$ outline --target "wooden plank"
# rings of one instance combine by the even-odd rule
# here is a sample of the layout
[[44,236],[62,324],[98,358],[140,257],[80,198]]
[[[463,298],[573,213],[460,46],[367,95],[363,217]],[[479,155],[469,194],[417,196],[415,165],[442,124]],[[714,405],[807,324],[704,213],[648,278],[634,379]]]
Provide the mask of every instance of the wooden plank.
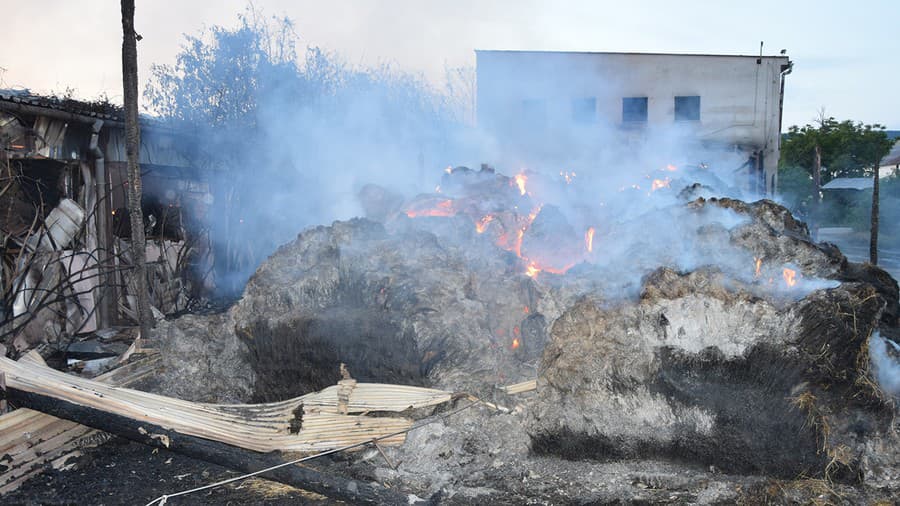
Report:
[[[434,405],[451,400],[453,395],[447,392],[410,386],[379,384],[357,384],[343,387],[348,414],[338,414],[339,397],[337,387],[276,403],[253,405],[222,405],[197,403],[110,385],[66,374],[49,368],[34,359],[22,364],[0,357],[0,372],[6,373],[9,397],[26,406],[153,446],[162,447],[244,472],[253,471],[281,462],[275,451],[308,452],[328,450],[376,440],[385,445],[402,444],[413,421],[405,418],[360,415],[364,412],[397,412]],[[345,485],[340,478],[319,476],[293,467],[269,474],[272,479],[341,499],[356,501],[387,500],[383,489],[357,486],[358,492],[335,491],[332,487]],[[0,475],[0,490],[14,486],[32,470],[39,454],[27,444],[15,446],[15,471]],[[144,372],[137,367],[105,374],[101,380],[140,377]],[[57,427],[53,441],[39,444],[75,447],[76,442]],[[29,420],[20,413],[9,425],[20,427]],[[60,452],[47,452],[41,463],[59,459]],[[302,420],[294,415],[302,408]]]
[[[7,392],[11,400],[52,415],[64,418],[150,446],[167,449],[174,452],[220,465],[245,473],[254,472],[284,463],[278,452],[258,453],[211,440],[180,433],[161,426],[84,405],[38,393],[21,390],[17,385],[10,385]],[[289,465],[261,474],[260,476],[337,499],[357,504],[408,504],[408,495],[400,491],[349,480],[296,465]]]
[[538,380],[535,379],[503,387],[501,388],[508,394],[516,394],[536,390],[537,386],[537,381]]
[[[226,406],[196,403],[124,388],[119,388],[80,378],[33,364],[22,364],[0,358],[0,370],[7,373],[9,384],[20,390],[48,396],[128,417],[138,421],[157,425],[188,435],[215,440],[231,445],[257,451],[314,451],[323,447],[320,441],[313,441],[298,435],[290,432],[294,411],[302,405],[305,411],[336,412],[338,403],[337,389],[333,388],[273,405],[253,405]],[[359,384],[352,391],[349,402],[349,412],[353,413],[403,410],[434,405],[451,400],[452,394],[442,391],[397,385]],[[348,421],[367,433],[376,434],[379,426],[393,428],[407,426],[412,422],[402,418],[358,416],[341,420],[334,418],[328,420],[333,430],[331,437],[322,436],[336,446],[343,446],[342,431]],[[393,438],[384,444],[396,443]]]
[[[14,490],[28,478],[40,472],[48,464],[54,461],[64,461],[78,452],[78,443],[83,440],[97,437],[99,432],[76,423],[26,408],[21,408],[0,416],[0,494]],[[158,354],[151,352],[146,357],[99,376],[96,381],[107,382],[114,382],[125,385],[133,383],[154,372],[159,360]],[[21,357],[18,362],[46,368],[46,364],[38,353],[33,350]]]

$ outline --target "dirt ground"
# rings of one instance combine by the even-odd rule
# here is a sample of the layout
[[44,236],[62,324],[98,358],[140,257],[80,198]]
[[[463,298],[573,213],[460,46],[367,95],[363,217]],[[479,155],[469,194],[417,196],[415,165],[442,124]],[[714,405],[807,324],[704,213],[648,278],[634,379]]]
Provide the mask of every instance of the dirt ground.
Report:
[[[660,463],[627,462],[594,465],[595,472],[585,473],[585,463],[536,458],[526,467],[512,461],[492,472],[521,475],[521,491],[514,487],[480,496],[463,494],[452,497],[440,494],[432,499],[437,503],[451,506],[475,504],[477,499],[484,499],[483,504],[513,505],[526,504],[542,505],[649,504],[799,504],[892,504],[889,491],[865,490],[826,483],[820,480],[779,481],[756,477],[705,476],[701,471]],[[88,450],[74,462],[75,468],[64,471],[48,470],[26,482],[17,490],[3,497],[0,505],[144,505],[163,495],[202,486],[238,475],[224,468],[162,450],[154,450],[139,444],[116,438],[99,447]],[[167,500],[166,505],[280,505],[325,506],[346,504],[290,487],[262,479],[253,478]],[[324,461],[322,470],[359,475],[360,469],[347,469],[347,461]],[[535,474],[534,469],[540,470],[543,476]]]
[[[157,450],[122,439],[116,438],[99,447],[90,449],[75,461],[76,468],[64,471],[48,470],[26,482],[17,490],[3,497],[0,503],[7,505],[144,505],[164,494],[171,494],[233,477],[239,474],[224,468],[163,450]],[[344,504],[314,494],[262,479],[252,478],[223,486],[167,500],[166,505],[240,505],[250,504],[320,506]]]

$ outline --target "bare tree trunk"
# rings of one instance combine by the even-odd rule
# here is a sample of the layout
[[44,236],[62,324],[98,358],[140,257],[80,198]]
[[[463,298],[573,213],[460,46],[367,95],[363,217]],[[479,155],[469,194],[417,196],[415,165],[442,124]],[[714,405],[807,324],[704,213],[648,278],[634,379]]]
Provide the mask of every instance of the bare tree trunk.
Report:
[[146,271],[146,244],[141,203],[142,187],[139,160],[140,136],[138,117],[138,93],[136,45],[137,35],[134,29],[134,0],[121,0],[123,36],[122,57],[124,96],[126,145],[128,181],[128,207],[130,215],[133,263],[137,292],[138,316],[142,336],[149,337],[154,322],[150,307]]
[[813,175],[814,191],[813,207],[811,215],[812,218],[811,231],[815,240],[818,236],[818,222],[820,217],[821,207],[821,147],[817,142],[814,149]]
[[880,164],[880,160],[876,159],[874,172],[871,215],[870,240],[870,263],[874,265],[878,264],[878,242],[880,183],[879,176]]

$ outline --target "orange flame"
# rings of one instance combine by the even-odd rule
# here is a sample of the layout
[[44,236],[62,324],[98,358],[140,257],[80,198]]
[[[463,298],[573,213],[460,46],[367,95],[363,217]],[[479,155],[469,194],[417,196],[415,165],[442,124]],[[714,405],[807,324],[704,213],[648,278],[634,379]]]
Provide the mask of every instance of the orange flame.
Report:
[[524,173],[520,173],[515,176],[514,181],[519,190],[521,195],[526,195],[526,185],[528,177]]
[[525,313],[523,314],[529,314],[530,312],[530,308],[528,306],[524,306],[523,312]]
[[760,258],[755,257],[755,273],[754,278],[759,278],[761,274],[761,268],[762,260],[761,256]]
[[788,287],[793,287],[796,283],[796,271],[788,268],[783,268],[783,277]]
[[481,234],[485,231],[488,224],[495,219],[493,215],[488,214],[483,217],[475,224],[477,233]]
[[668,164],[665,169],[666,170],[671,172],[678,171],[677,166],[676,166],[672,164]]
[[451,166],[449,166],[444,169],[444,172],[448,174],[452,174],[452,170],[453,171]]
[[524,233],[524,229],[519,229],[517,232],[517,236],[513,248],[513,250],[518,257],[522,258],[521,252],[521,248],[523,240]]
[[534,278],[541,270],[541,269],[537,267],[536,263],[532,260],[526,267],[526,273],[525,271],[526,276]]
[[669,177],[664,179],[653,179],[651,186],[651,192],[655,191],[662,188],[666,188],[670,186],[670,181]]
[[571,184],[571,183],[574,179],[576,176],[576,174],[573,170],[573,172],[565,171],[560,171],[560,176],[562,176],[567,184]]
[[594,227],[589,227],[585,234],[585,240],[586,248],[588,253],[592,252],[592,247],[593,239],[595,232]]
[[407,216],[411,218],[422,216],[443,217],[452,216],[456,214],[456,212],[453,208],[453,201],[448,199],[437,202],[436,207],[418,210],[414,209],[410,209],[406,211]]
[[518,338],[514,338],[512,341],[511,348],[512,350],[516,350],[520,346],[520,342]]

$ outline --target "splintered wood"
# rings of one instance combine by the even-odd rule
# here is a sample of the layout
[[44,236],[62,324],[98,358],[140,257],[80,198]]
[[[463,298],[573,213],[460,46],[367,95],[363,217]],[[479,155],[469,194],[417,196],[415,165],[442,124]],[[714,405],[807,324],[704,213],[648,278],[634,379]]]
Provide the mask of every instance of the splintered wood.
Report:
[[[68,459],[78,455],[81,449],[105,442],[110,436],[104,433],[70,421],[25,408],[21,408],[0,416],[0,495],[13,490],[30,477],[41,472],[46,465],[56,468],[65,466]],[[98,382],[121,385],[130,385],[152,373],[160,361],[156,352],[96,378]],[[45,368],[44,360],[33,350],[20,359],[20,363]]]
[[537,381],[538,380],[534,379],[523,382],[506,386],[502,388],[506,393],[512,395],[526,392],[536,390],[537,386]]
[[[186,435],[208,439],[259,452],[282,451],[310,452],[337,448],[382,437],[409,429],[413,420],[399,417],[369,416],[365,413],[403,412],[409,409],[436,405],[451,400],[451,393],[437,390],[399,385],[355,383],[351,380],[343,380],[341,385],[285,401],[265,404],[225,405],[196,403],[111,385],[76,377],[47,367],[41,364],[17,362],[0,357],[0,372],[6,373],[7,387],[87,407],[165,428]],[[378,441],[383,445],[400,444],[406,439],[404,433]]]

